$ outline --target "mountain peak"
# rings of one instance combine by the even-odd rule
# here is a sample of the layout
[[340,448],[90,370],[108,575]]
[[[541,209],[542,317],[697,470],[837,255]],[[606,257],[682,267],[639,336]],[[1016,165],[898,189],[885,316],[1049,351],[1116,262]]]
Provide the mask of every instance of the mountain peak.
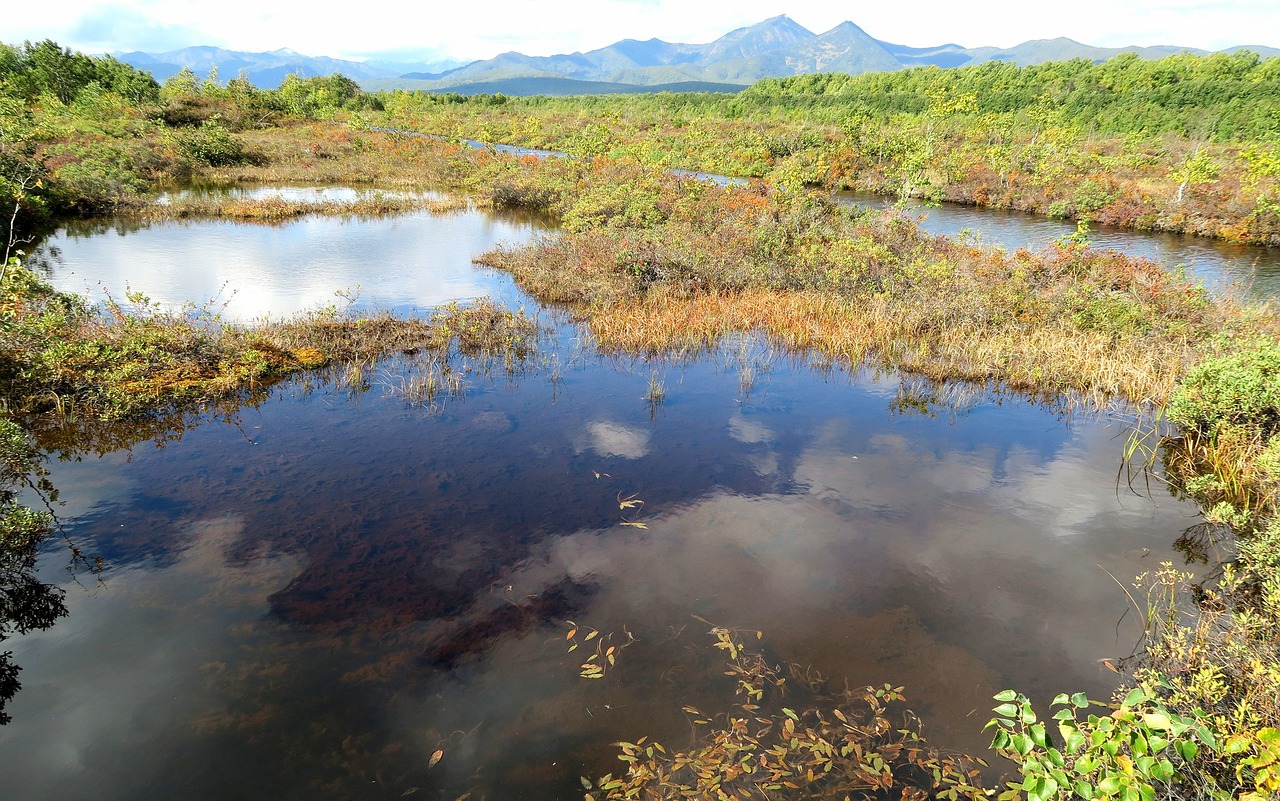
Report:
[[705,63],[727,59],[750,58],[774,51],[793,47],[813,39],[817,36],[785,15],[779,15],[756,24],[734,30],[708,45],[700,61]]

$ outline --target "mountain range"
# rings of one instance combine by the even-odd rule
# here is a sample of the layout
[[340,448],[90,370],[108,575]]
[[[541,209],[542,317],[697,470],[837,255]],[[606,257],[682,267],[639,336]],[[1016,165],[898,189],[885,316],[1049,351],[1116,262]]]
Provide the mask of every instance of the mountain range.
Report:
[[[286,48],[268,53],[247,53],[200,46],[161,54],[117,53],[113,56],[150,72],[161,81],[186,66],[202,76],[215,66],[223,81],[244,71],[256,86],[274,87],[291,71],[307,77],[341,72],[370,90],[401,88],[464,93],[561,94],[644,91],[734,91],[763,78],[822,72],[863,73],[929,65],[950,68],[998,60],[1025,65],[1078,58],[1101,61],[1123,52],[1133,52],[1143,58],[1158,58],[1179,52],[1206,53],[1198,49],[1174,46],[1101,48],[1063,38],[1029,41],[1010,48],[984,47],[968,48],[952,43],[931,47],[911,47],[877,40],[852,22],[844,22],[823,33],[814,33],[784,15],[732,31],[706,45],[671,43],[656,38],[643,41],[626,39],[593,51],[533,57],[515,51],[465,64],[443,62],[412,64],[373,61],[361,62],[307,57]],[[1229,50],[1248,49],[1267,57],[1280,55],[1280,49],[1250,45]]]

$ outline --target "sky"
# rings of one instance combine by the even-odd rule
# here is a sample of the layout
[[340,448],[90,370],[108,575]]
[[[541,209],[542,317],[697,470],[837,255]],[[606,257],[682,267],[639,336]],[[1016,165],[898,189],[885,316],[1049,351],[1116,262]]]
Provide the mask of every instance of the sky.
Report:
[[287,47],[307,55],[363,60],[396,57],[412,60],[432,58],[484,59],[512,49],[533,56],[595,49],[625,38],[659,38],[670,42],[705,43],[733,30],[783,13],[818,34],[848,19],[880,40],[915,46],[944,44],[1010,46],[1032,39],[1066,36],[1090,45],[1107,46],[1168,44],[1213,50],[1241,44],[1280,47],[1280,2],[1276,0],[1073,0],[1067,4],[1036,0],[915,0],[909,3],[874,0],[626,0],[485,0],[479,3],[414,0],[369,0],[341,6],[298,0],[53,0],[53,7],[35,2],[12,3],[0,19],[0,42],[49,39],[87,53],[133,51],[161,52],[196,45],[213,45],[241,51],[266,51]]

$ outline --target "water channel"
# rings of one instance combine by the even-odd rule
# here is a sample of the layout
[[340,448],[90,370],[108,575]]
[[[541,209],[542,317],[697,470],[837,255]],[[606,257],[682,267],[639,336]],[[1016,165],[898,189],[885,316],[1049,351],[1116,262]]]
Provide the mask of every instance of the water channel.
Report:
[[[547,232],[538,220],[471,211],[377,219],[306,218],[278,226],[201,222],[99,225],[56,232],[35,255],[58,287],[97,294],[130,286],[163,303],[228,299],[224,315],[247,320],[331,303],[358,285],[360,300],[407,311],[486,294],[536,313],[551,330],[540,354],[520,372],[469,377],[466,395],[425,410],[387,390],[416,365],[411,355],[386,360],[362,392],[312,378],[290,381],[233,417],[191,420],[180,439],[49,463],[70,540],[106,561],[102,574],[68,574],[65,544],[46,549],[41,578],[64,587],[70,615],[51,629],[9,640],[25,686],[8,707],[15,721],[0,730],[0,796],[17,799],[194,799],[565,798],[579,795],[578,777],[619,770],[611,743],[647,735],[679,747],[689,738],[684,706],[723,708],[707,622],[761,632],[766,653],[857,684],[901,684],[935,745],[979,752],[993,693],[1010,686],[1044,700],[1061,691],[1107,695],[1116,678],[1099,661],[1129,654],[1140,628],[1118,584],[1167,560],[1186,563],[1177,540],[1199,517],[1160,488],[1117,479],[1127,425],[1119,417],[1074,415],[986,389],[924,387],[901,375],[823,370],[745,337],[695,361],[646,361],[595,354],[581,330],[525,296],[505,275],[473,267],[470,259],[499,242],[520,242]],[[580,653],[566,653],[567,620],[635,641],[602,680],[579,678]],[[645,389],[656,375],[668,389],[663,404],[648,403]]]

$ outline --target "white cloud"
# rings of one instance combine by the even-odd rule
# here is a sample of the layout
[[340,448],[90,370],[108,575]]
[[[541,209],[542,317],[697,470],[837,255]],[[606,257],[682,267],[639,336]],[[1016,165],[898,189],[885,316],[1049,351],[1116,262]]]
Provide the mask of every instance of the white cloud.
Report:
[[575,443],[578,452],[590,450],[603,457],[616,456],[631,459],[639,459],[648,454],[650,433],[640,428],[612,422],[597,421],[588,424]]
[[992,0],[965,4],[927,0],[912,5],[908,14],[901,5],[865,2],[833,4],[824,0],[711,0],[699,4],[669,0],[566,0],[557,4],[492,0],[480,10],[468,4],[423,4],[409,0],[369,0],[355,13],[326,14],[295,0],[265,4],[228,0],[215,8],[189,0],[129,0],[108,4],[87,0],[67,0],[56,15],[40,4],[17,4],[6,10],[5,41],[49,38],[86,51],[176,48],[201,43],[245,50],[269,50],[287,46],[306,54],[351,57],[391,50],[442,52],[461,58],[487,58],[509,49],[536,55],[600,48],[624,37],[698,43],[708,42],[733,29],[784,13],[818,33],[848,19],[879,39],[917,46],[954,42],[967,46],[1009,46],[1031,39],[1064,36],[1095,45],[1168,44],[1214,49],[1237,44],[1280,45],[1280,5],[1270,0],[1142,0],[1121,4],[1099,0],[1080,0],[1056,14],[1031,14],[1022,0]]

